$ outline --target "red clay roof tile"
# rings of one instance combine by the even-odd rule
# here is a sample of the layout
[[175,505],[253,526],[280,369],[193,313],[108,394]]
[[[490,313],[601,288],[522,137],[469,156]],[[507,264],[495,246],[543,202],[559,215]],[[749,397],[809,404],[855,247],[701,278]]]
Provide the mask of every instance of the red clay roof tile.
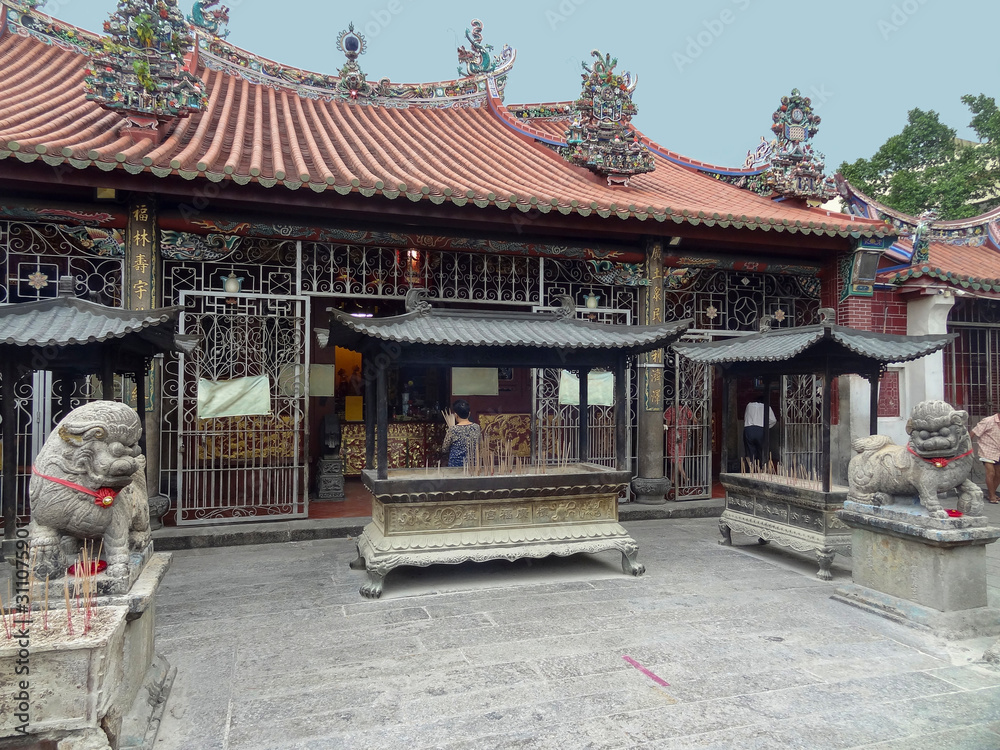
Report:
[[521,122],[487,94],[474,106],[424,108],[420,106],[390,107],[299,95],[293,86],[277,88],[199,65],[198,74],[205,82],[209,100],[205,111],[181,121],[162,144],[118,134],[123,118],[85,99],[81,84],[89,59],[79,52],[8,32],[0,40],[0,158],[22,158],[44,151],[48,159],[71,158],[80,169],[99,163],[105,169],[118,167],[122,161],[149,169],[159,175],[182,173],[187,179],[208,174],[296,188],[307,182],[314,191],[381,193],[392,199],[401,191],[414,200],[469,202],[559,211],[693,223],[711,223],[832,235],[893,233],[884,223],[774,201],[725,183],[658,155],[656,171],[633,178],[629,187],[609,186],[591,172],[568,163],[551,148],[516,131],[528,129],[550,140],[559,140],[565,123],[553,121]]

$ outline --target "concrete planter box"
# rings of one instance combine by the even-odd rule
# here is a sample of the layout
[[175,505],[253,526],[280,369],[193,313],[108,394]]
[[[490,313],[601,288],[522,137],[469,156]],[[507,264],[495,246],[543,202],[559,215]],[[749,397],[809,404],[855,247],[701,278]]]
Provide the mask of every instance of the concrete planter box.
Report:
[[579,464],[562,467],[549,467],[546,473],[493,476],[468,476],[463,469],[390,469],[387,479],[379,480],[373,471],[364,471],[363,480],[374,496],[372,517],[358,541],[359,558],[351,567],[368,570],[369,582],[360,588],[363,596],[375,598],[381,595],[384,576],[393,568],[405,565],[425,566],[431,564],[564,555],[613,549],[621,551],[624,571],[639,576],[645,568],[636,561],[638,545],[618,522],[618,496],[631,478],[630,473],[590,464]]
[[725,544],[731,544],[731,531],[758,537],[763,542],[771,542],[800,551],[815,551],[819,566],[818,577],[823,580],[832,580],[830,569],[835,553],[851,555],[851,531],[837,515],[847,497],[848,487],[833,487],[830,492],[824,492],[819,482],[807,480],[792,480],[786,483],[764,474],[746,474],[726,473],[719,475],[726,492],[726,505],[719,522]]
[[[54,731],[97,728],[116,701],[120,685],[125,683],[125,638],[127,607],[114,606],[94,608],[91,632],[82,636],[83,620],[82,613],[76,612],[73,619],[76,635],[68,634],[65,609],[49,612],[49,631],[42,630],[42,613],[34,612],[34,623],[30,626],[27,650],[30,672],[27,676],[16,676],[16,662],[23,653],[20,646],[0,635],[0,674],[13,681],[25,680],[29,707],[29,730],[33,735]],[[13,690],[5,689],[0,695],[0,737],[14,736],[23,722]]]
[[[66,610],[61,605],[62,581],[50,588],[49,630],[43,630],[43,614],[36,609],[29,624],[28,649],[29,675],[16,675],[17,663],[24,658],[21,645],[8,639],[0,629],[0,713],[0,747],[9,738],[20,736],[17,727],[25,723],[20,715],[20,680],[27,681],[28,734],[40,740],[72,738],[88,747],[121,750],[151,745],[175,671],[154,653],[155,592],[170,563],[169,554],[153,554],[127,595],[97,597],[88,634],[83,635],[83,614],[74,610],[72,636],[66,625]],[[44,597],[37,586],[33,596],[36,608]]]

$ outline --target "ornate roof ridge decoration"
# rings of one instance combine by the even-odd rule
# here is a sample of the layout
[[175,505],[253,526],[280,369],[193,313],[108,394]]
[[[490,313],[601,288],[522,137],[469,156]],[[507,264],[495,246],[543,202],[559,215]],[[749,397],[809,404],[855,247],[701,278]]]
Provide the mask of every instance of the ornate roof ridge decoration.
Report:
[[[349,86],[343,87],[340,75],[324,75],[285,65],[241,49],[217,37],[198,37],[199,60],[206,68],[237,76],[255,85],[262,85],[276,90],[287,89],[304,98],[400,109],[413,107],[444,108],[466,107],[477,108],[484,104],[486,97],[486,79],[493,80],[501,92],[505,86],[507,76],[514,63],[516,51],[505,45],[497,68],[491,74],[479,74],[463,79],[421,83],[396,84],[384,77],[375,84],[367,83],[371,88],[370,95],[351,98]],[[342,34],[352,33],[350,29]]]
[[118,8],[103,25],[111,37],[104,39],[104,52],[93,59],[83,84],[86,98],[123,115],[130,128],[145,132],[150,139],[158,140],[158,129],[162,124],[203,110],[207,103],[204,83],[184,67],[184,56],[192,46],[193,38],[175,0],[119,0]]
[[204,31],[213,36],[224,39],[230,34],[229,30],[222,28],[229,23],[229,8],[225,5],[217,9],[213,7],[218,4],[220,0],[194,0],[192,14],[186,18],[196,29]]
[[912,216],[891,208],[871,198],[850,184],[839,172],[836,176],[836,187],[841,197],[853,214],[885,221],[891,224],[900,237],[911,239],[919,232],[921,242],[955,245],[981,246],[993,237],[995,246],[1000,240],[1000,208],[994,209],[978,216],[957,220],[940,220],[932,216]]
[[505,105],[509,113],[518,120],[571,120],[574,113],[573,102],[550,102],[546,103],[518,104]]
[[575,117],[566,134],[568,144],[559,151],[566,160],[606,177],[609,185],[628,186],[631,176],[655,170],[655,160],[646,146],[637,139],[635,131],[630,126],[631,119],[637,112],[632,96],[637,84],[637,77],[628,72],[616,73],[617,60],[594,49],[590,54],[596,59],[592,67],[583,62],[583,85],[581,95],[574,103]]
[[[92,56],[102,51],[103,47],[102,38],[98,35],[55,19],[42,13],[30,2],[6,3],[6,24],[10,33],[25,37],[31,37],[47,45],[55,46],[66,51]],[[0,31],[4,26],[4,19],[0,17]]]
[[979,296],[989,296],[993,298],[1000,298],[1000,278],[979,277],[946,271],[940,267],[926,264],[920,265],[914,265],[901,270],[885,272],[879,276],[886,282],[900,287],[909,279],[919,279],[923,277],[939,280],[959,289],[987,293]]
[[[470,44],[471,49],[467,50],[464,45],[457,49],[460,66],[457,69],[460,76],[465,77],[494,73],[511,54],[511,48],[505,44],[499,57],[492,55],[493,45],[484,44],[482,35],[483,21],[474,18],[471,22],[471,29],[466,29],[465,35]],[[461,68],[465,64],[465,71]]]
[[[811,141],[818,131],[821,118],[813,111],[810,98],[802,95],[797,88],[793,88],[790,96],[782,96],[779,108],[774,112],[772,130],[777,138],[771,143],[771,156],[766,181],[775,193],[782,196],[826,201],[836,196],[836,189],[832,178],[825,175],[825,156],[813,148]],[[766,156],[766,151],[759,147],[761,159]],[[751,152],[757,158],[756,152]]]

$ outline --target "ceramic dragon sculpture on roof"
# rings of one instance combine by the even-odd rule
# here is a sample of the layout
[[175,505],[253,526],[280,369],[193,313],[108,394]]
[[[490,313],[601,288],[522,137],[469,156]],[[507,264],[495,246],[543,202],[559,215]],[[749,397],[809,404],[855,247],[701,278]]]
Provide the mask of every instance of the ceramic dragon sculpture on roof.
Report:
[[229,22],[229,9],[226,5],[216,9],[212,7],[218,4],[220,0],[195,0],[191,15],[187,16],[187,20],[196,27],[220,38],[226,38],[229,34],[228,30],[221,31],[219,30]]
[[[497,62],[492,56],[493,45],[483,44],[483,21],[474,18],[471,22],[471,29],[466,30],[465,35],[471,46],[471,50],[466,49],[464,45],[458,48],[459,65],[458,72],[461,77],[493,72],[497,66]],[[465,64],[465,71],[460,65]]]

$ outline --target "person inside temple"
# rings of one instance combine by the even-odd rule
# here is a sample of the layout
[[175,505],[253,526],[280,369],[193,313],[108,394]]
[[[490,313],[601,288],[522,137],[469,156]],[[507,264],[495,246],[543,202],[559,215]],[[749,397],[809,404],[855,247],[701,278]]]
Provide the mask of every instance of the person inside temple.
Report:
[[477,450],[481,440],[482,434],[480,426],[469,420],[471,408],[468,402],[464,400],[458,400],[453,405],[452,409],[441,411],[447,426],[447,431],[442,444],[442,452],[448,452],[448,467],[463,467],[467,461],[475,461]]

